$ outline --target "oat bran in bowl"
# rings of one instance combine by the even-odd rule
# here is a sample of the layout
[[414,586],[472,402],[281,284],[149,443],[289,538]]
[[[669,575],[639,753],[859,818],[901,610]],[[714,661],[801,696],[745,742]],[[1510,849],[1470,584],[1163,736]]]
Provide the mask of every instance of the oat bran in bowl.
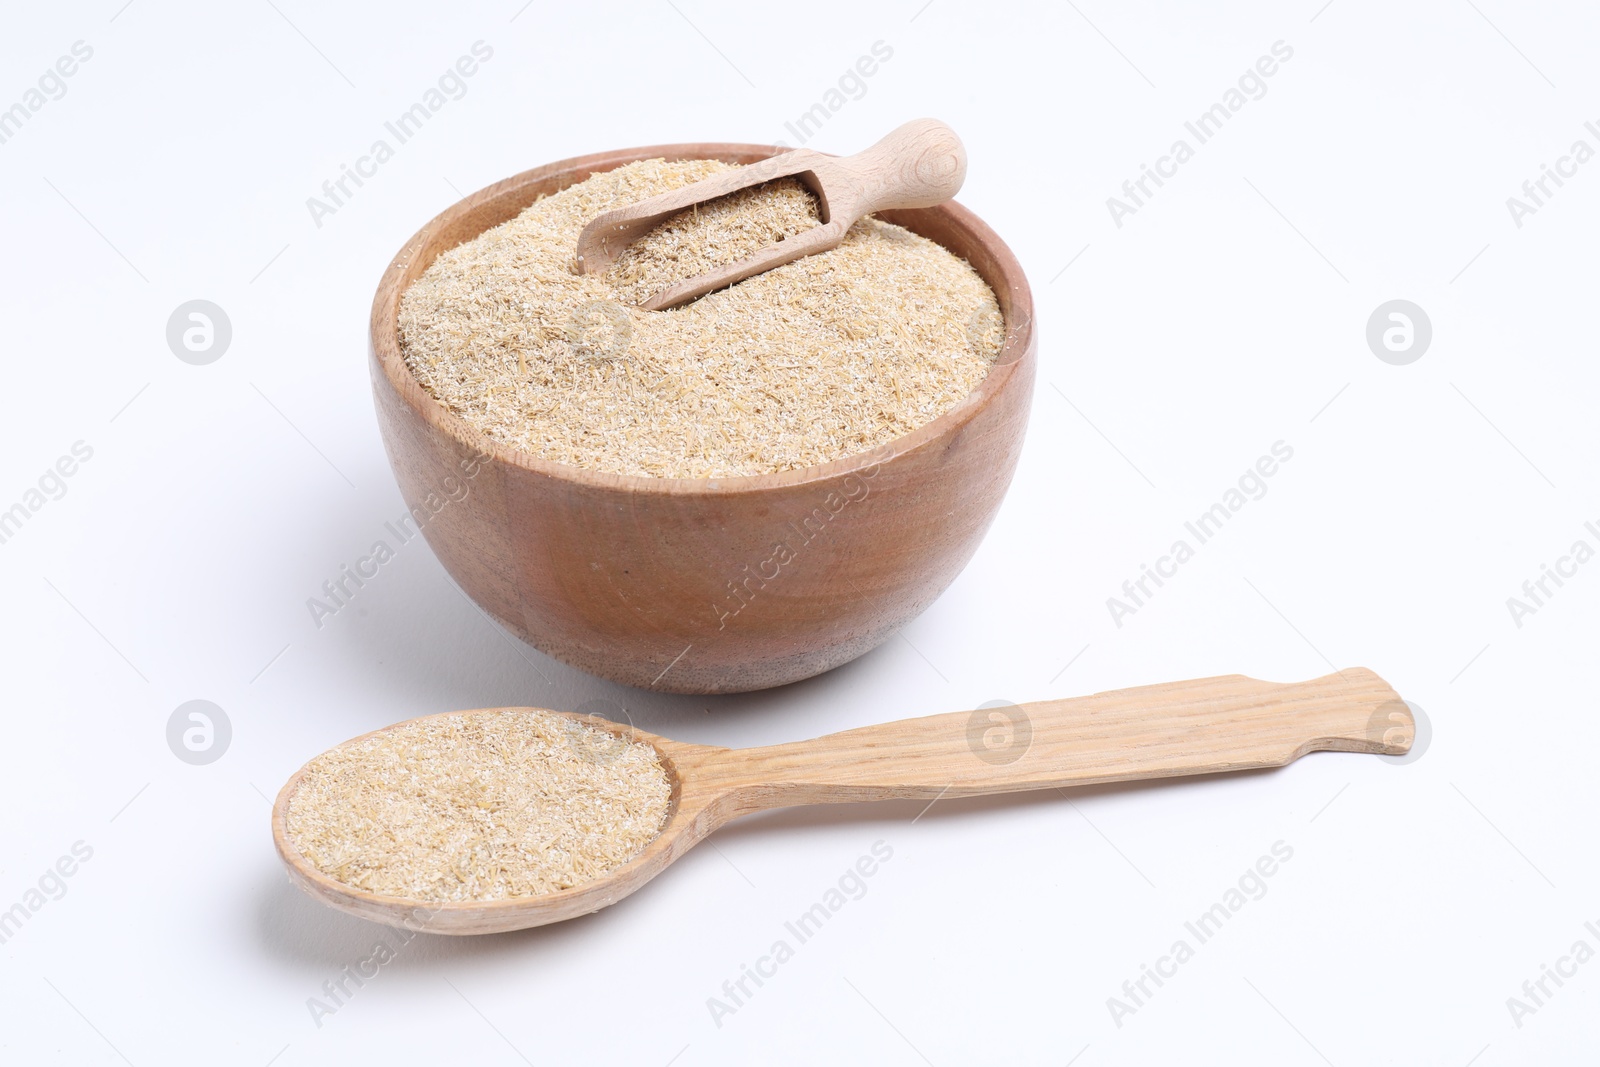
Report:
[[[767,146],[691,143],[602,153],[531,170],[465,198],[423,228],[389,266],[373,303],[371,365],[381,430],[403,494],[446,569],[486,611],[537,648],[589,672],[640,687],[679,692],[735,692],[782,684],[826,671],[875,647],[931,603],[969,560],[1006,490],[1021,444],[1035,369],[1031,295],[1020,267],[996,234],[959,204],[879,213],[835,251],[805,258],[670,312],[645,312],[627,303],[648,293],[663,263],[693,274],[700,248],[667,232],[625,268],[626,254],[603,289],[550,259],[550,233],[603,209],[781,151]],[[793,211],[729,218],[760,233],[714,232],[713,252],[746,238],[765,243],[806,222]],[[918,317],[922,292],[949,302]],[[946,333],[983,358],[978,370]],[[601,177],[563,198],[554,196],[595,175]],[[485,279],[465,293],[462,277]]]

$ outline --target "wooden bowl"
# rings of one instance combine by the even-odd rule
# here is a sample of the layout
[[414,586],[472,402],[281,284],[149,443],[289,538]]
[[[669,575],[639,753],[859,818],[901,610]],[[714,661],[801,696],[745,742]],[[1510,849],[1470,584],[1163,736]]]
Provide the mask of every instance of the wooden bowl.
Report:
[[553,194],[593,174],[643,159],[718,159],[746,165],[782,150],[771,146],[706,142],[634,148],[580,157],[533,169],[478,191],[441,213],[408,241],[383,274],[372,308],[370,364],[381,433],[401,490],[428,542],[452,577],[490,615],[531,645],[586,672],[641,688],[682,693],[731,693],[776,686],[816,675],[856,658],[884,641],[933,602],[971,558],[1004,496],[1021,449],[1035,374],[1036,350],[1031,292],[1019,263],[997,235],[971,212],[953,202],[932,208],[882,213],[882,217],[937,242],[969,261],[996,293],[1006,325],[1005,345],[984,381],[952,411],[873,452],[781,474],[712,479],[664,479],[603,473],[540,459],[492,441],[451,412],[416,381],[401,355],[397,322],[400,295],[440,254],[512,218],[543,194]]

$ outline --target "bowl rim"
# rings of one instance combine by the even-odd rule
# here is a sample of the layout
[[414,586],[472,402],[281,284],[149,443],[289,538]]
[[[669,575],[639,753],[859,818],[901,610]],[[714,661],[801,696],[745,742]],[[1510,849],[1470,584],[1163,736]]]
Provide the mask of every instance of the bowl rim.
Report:
[[955,201],[894,215],[943,214],[957,227],[971,232],[994,260],[1001,284],[985,279],[999,300],[1006,332],[1002,347],[989,371],[959,403],[922,426],[871,449],[812,466],[773,473],[706,478],[660,477],[601,471],[541,458],[483,434],[430,393],[412,373],[400,350],[398,308],[414,255],[421,252],[436,231],[507,195],[556,177],[575,177],[572,183],[632,162],[656,158],[672,160],[749,157],[762,158],[790,150],[783,146],[727,142],[689,142],[618,149],[560,160],[524,171],[479,189],[448,206],[412,235],[385,267],[374,296],[369,323],[369,354],[402,401],[427,423],[482,456],[534,474],[593,489],[676,496],[730,495],[811,486],[887,462],[882,451],[890,448],[889,459],[954,434],[996,397],[1034,354],[1034,314],[1031,288],[1019,261],[998,234],[969,209]]

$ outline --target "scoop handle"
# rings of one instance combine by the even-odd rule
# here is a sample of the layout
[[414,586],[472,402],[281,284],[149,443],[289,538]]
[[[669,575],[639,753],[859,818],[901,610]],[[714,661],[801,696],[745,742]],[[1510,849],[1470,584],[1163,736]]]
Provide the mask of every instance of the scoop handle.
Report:
[[1409,750],[1414,732],[1413,716],[1398,694],[1372,670],[1352,668],[1310,681],[1282,685],[1233,675],[1107,692],[1090,696],[1018,705],[1008,704],[871,726],[797,743],[729,751],[704,771],[740,811],[804,804],[903,798],[958,797],[1281,766],[1313,750],[1332,750],[1400,755]]
[[[832,217],[853,220],[874,211],[930,207],[954,198],[964,182],[967,163],[965,149],[958,135],[947,125],[930,117],[906,122],[860,153],[817,165]],[[839,203],[847,192],[849,203]]]

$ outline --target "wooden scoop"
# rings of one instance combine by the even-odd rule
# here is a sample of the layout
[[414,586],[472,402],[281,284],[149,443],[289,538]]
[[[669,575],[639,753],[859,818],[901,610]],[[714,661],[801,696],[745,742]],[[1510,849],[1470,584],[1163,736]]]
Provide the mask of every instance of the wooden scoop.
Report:
[[849,157],[838,158],[807,149],[796,149],[597,216],[580,233],[576,248],[576,262],[579,273],[598,273],[610,267],[628,245],[663,221],[691,207],[770,180],[793,176],[806,184],[819,199],[821,224],[733,263],[671,285],[639,305],[646,310],[665,310],[791,261],[836,247],[856,220],[877,210],[928,207],[950,200],[961,187],[966,171],[965,150],[951,128],[933,119],[917,119],[900,126],[868,149]]
[[630,861],[594,882],[549,894],[480,902],[438,903],[374,895],[336,881],[307,863],[286,833],[287,808],[305,771],[296,772],[279,794],[272,814],[275,845],[294,882],[325,903],[358,916],[402,927],[444,934],[479,934],[528,928],[588,914],[628,896],[716,829],[742,815],[785,806],[892,799],[941,799],[1282,766],[1311,751],[1328,750],[1403,755],[1415,736],[1413,716],[1395,691],[1372,671],[1354,668],[1307,682],[1280,685],[1234,675],[1115,691],[1085,697],[951,713],[860,728],[803,742],[737,750],[674,741],[592,716],[570,716],[619,736],[654,745],[673,785],[672,807],[658,836]]

